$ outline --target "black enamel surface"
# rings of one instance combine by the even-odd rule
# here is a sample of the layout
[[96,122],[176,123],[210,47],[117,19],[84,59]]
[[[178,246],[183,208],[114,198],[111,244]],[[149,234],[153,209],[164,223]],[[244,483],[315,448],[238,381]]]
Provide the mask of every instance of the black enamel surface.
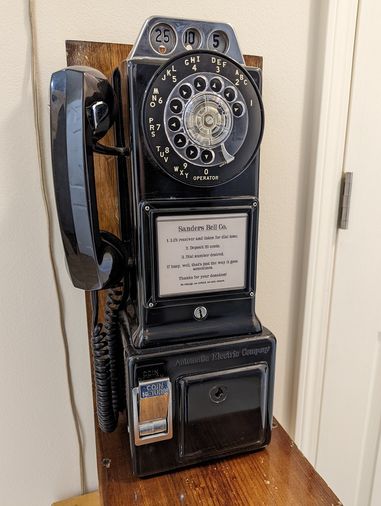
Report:
[[[71,67],[52,74],[51,82],[51,102],[50,106],[51,122],[51,147],[54,185],[57,209],[67,265],[73,283],[76,287],[86,290],[98,290],[114,284],[123,273],[120,254],[116,246],[118,240],[109,234],[101,234],[99,230],[93,162],[93,145],[106,134],[112,123],[116,105],[114,93],[110,84],[100,72],[86,67]],[[103,115],[95,128],[89,120],[88,110],[97,102],[101,102],[107,109],[107,113]]]

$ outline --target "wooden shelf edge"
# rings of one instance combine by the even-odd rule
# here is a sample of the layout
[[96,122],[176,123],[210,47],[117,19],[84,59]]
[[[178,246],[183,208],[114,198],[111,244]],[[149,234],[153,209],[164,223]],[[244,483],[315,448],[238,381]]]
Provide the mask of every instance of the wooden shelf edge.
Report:
[[52,503],[52,506],[101,506],[100,497],[98,491],[79,496],[74,497],[70,499],[65,500]]

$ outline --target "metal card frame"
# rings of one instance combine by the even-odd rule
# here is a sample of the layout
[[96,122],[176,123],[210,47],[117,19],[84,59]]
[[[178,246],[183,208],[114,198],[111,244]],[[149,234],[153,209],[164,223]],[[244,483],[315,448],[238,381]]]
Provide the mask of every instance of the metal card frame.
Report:
[[[144,284],[144,302],[147,307],[166,307],[187,304],[196,304],[201,301],[206,302],[235,299],[250,298],[255,295],[256,248],[258,229],[258,198],[247,198],[203,200],[176,200],[172,205],[167,201],[146,201],[141,204],[141,232],[145,252],[150,252],[149,257],[146,253],[142,258],[145,283]],[[159,297],[158,250],[156,235],[156,218],[160,216],[210,214],[225,214],[243,212],[248,214],[248,222],[247,226],[245,287],[243,289],[221,290],[210,292],[203,292]]]

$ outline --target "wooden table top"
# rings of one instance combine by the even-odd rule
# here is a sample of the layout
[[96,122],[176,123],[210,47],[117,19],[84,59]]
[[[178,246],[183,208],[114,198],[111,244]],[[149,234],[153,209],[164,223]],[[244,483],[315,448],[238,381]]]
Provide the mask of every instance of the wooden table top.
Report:
[[126,426],[123,420],[118,429],[114,434],[98,434],[98,455],[102,456],[108,466],[100,464],[100,493],[57,503],[56,506],[124,506],[136,504],[143,506],[173,506],[177,505],[256,506],[265,505],[277,506],[342,505],[339,500],[303,455],[282,427],[276,423],[273,432],[271,444],[264,450],[211,462],[207,464],[192,467],[154,477],[141,479],[132,476],[129,457],[128,438]]

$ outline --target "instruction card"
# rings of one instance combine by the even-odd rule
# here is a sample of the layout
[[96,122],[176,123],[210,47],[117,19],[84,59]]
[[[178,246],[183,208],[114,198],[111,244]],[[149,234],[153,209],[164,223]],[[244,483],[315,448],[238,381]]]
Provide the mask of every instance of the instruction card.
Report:
[[164,297],[185,294],[226,290],[243,289],[246,283],[246,265],[248,218],[248,213],[231,213],[227,214],[218,214],[161,216],[156,219],[159,280],[159,296]]

